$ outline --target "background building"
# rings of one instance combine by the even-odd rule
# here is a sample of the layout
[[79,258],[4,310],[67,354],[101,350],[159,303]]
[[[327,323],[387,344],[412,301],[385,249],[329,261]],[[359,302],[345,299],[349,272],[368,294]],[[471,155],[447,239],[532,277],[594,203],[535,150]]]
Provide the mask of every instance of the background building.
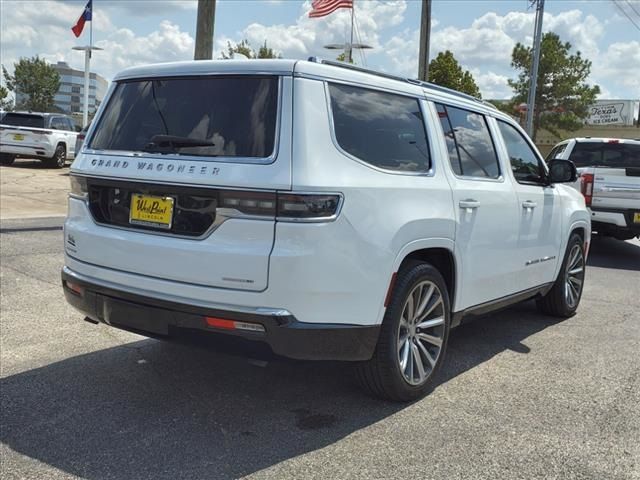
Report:
[[[60,75],[60,86],[58,91],[54,98],[55,106],[66,113],[80,113],[83,109],[84,87],[84,71],[71,68],[66,62],[58,62],[53,66]],[[90,73],[89,102],[89,116],[93,115],[104,98],[109,83],[102,77],[95,73]]]

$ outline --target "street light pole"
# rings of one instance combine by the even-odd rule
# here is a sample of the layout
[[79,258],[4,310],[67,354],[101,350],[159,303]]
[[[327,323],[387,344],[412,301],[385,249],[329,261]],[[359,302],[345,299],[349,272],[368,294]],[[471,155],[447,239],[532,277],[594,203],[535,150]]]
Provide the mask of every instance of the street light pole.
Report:
[[542,34],[542,28],[544,9],[544,0],[536,0],[535,34],[534,35],[533,56],[529,91],[527,105],[526,130],[528,135],[532,138],[534,137],[533,124],[538,73],[540,57]]
[[213,56],[213,41],[215,17],[216,0],[198,0],[196,35],[195,45],[194,60],[211,60]]
[[423,81],[428,81],[429,57],[430,41],[431,19],[431,0],[422,0],[421,24],[420,29],[419,61],[419,67],[418,78]]
[[86,127],[88,124],[89,102],[90,78],[90,64],[91,54],[92,50],[102,50],[104,49],[90,45],[88,46],[80,46],[71,48],[74,50],[84,51],[85,53],[84,87],[83,110],[83,127]]

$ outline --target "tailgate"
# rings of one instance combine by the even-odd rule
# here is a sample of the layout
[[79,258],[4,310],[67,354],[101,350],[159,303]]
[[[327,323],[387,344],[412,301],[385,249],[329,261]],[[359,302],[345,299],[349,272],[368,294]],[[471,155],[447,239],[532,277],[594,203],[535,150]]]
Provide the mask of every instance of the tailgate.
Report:
[[[254,291],[267,289],[269,260],[275,237],[275,191],[291,189],[291,76],[281,75],[270,86],[260,83],[254,93],[245,78],[232,80],[243,92],[237,99],[230,84],[220,85],[223,95],[215,89],[207,95],[198,89],[213,87],[194,81],[187,89],[170,87],[163,78],[153,85],[152,104],[163,108],[163,117],[149,117],[127,126],[128,119],[118,117],[122,109],[118,103],[116,114],[110,117],[108,104],[88,142],[88,146],[72,165],[72,173],[85,178],[89,195],[86,202],[71,201],[68,220],[65,225],[67,254],[83,262],[140,275],[203,286]],[[193,130],[199,138],[210,140],[211,153],[189,146],[186,152],[170,151],[124,153],[96,147],[123,141],[149,143],[149,135],[158,140],[158,127],[162,141],[166,141],[165,129],[175,138],[186,138]],[[184,112],[195,111],[212,98],[217,98],[215,105],[205,105],[207,111],[192,119]],[[111,138],[100,131],[110,121],[116,132]],[[273,94],[276,98],[268,112],[263,111],[264,103]],[[135,105],[127,107],[125,115],[136,119]],[[265,158],[242,156],[253,151],[264,153]],[[119,103],[129,104],[134,101],[121,94]],[[136,97],[144,96],[146,87],[139,87]],[[234,112],[229,112],[226,98],[233,102]],[[259,144],[270,137],[267,148],[263,150]],[[275,115],[273,122],[260,118]],[[248,146],[246,138],[253,138]],[[128,127],[135,131],[122,131]]]
[[592,204],[594,207],[607,208],[619,208],[623,209],[640,208],[640,167],[633,167],[619,168],[597,167],[594,170],[594,184]]
[[50,131],[45,129],[31,128],[12,126],[6,126],[2,125],[0,128],[0,144],[5,145],[30,146],[39,146],[46,137],[44,136],[50,134]]

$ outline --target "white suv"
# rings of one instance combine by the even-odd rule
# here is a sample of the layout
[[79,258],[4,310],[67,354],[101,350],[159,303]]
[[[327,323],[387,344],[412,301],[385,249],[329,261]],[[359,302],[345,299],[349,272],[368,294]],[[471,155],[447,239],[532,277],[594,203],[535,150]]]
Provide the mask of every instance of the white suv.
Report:
[[61,168],[65,166],[66,160],[74,158],[77,133],[78,129],[71,117],[61,114],[26,112],[6,112],[0,121],[0,164],[7,166],[13,164],[16,157],[36,158],[42,160],[48,167]]
[[117,75],[72,169],[72,189],[65,229],[65,266],[61,275],[67,300],[86,315],[88,320],[167,339],[186,331],[204,336],[232,336],[267,343],[276,354],[296,359],[356,361],[361,382],[377,396],[408,401],[427,392],[444,358],[449,330],[466,318],[535,297],[542,311],[564,317],[574,314],[581,297],[591,222],[581,193],[559,183],[575,181],[575,167],[567,160],[554,161],[548,170],[533,144],[512,119],[477,99],[432,85],[322,61],[254,60],[246,61],[202,61],[131,68]]

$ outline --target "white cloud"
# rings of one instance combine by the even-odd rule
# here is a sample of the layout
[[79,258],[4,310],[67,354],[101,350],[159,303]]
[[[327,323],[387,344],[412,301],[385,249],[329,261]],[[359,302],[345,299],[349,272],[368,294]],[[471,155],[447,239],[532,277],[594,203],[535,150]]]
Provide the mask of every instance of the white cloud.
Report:
[[[80,4],[70,4],[47,0],[35,2],[13,3],[8,9],[6,2],[2,2],[1,39],[1,56],[3,65],[11,72],[14,64],[20,57],[39,55],[50,62],[65,61],[75,68],[84,69],[84,53],[72,51],[73,46],[84,44],[88,41],[87,28],[80,39],[75,38],[70,29],[82,10]],[[195,40],[187,32],[181,31],[180,27],[168,20],[160,21],[157,30],[145,35],[138,35],[128,29],[116,27],[111,20],[129,8],[132,12],[143,4],[147,9],[151,3],[158,8],[191,8],[192,2],[179,0],[171,2],[159,1],[129,2],[119,2],[107,5],[94,13],[94,28],[99,31],[101,40],[95,44],[105,50],[93,54],[92,69],[109,79],[121,69],[138,64],[167,61],[192,59]]]

